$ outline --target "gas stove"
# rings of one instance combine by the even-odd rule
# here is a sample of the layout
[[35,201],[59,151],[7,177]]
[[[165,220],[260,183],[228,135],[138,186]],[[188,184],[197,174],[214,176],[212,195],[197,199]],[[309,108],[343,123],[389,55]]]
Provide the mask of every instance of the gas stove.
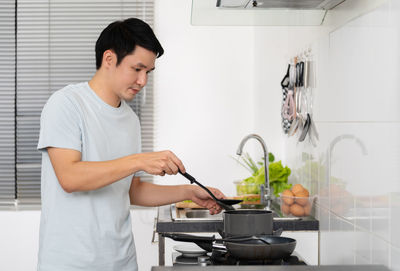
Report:
[[278,260],[249,260],[237,259],[233,257],[227,252],[223,250],[213,249],[213,251],[202,256],[194,257],[187,257],[177,252],[172,253],[172,262],[174,266],[183,265],[198,265],[202,266],[213,265],[307,265],[299,256],[294,253],[287,258]]

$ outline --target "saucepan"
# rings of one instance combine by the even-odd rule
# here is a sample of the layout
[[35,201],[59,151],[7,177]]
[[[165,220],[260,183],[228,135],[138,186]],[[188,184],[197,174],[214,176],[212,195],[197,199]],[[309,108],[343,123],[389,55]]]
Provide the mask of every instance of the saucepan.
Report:
[[179,169],[179,173],[189,180],[191,183],[195,183],[208,192],[213,199],[223,208],[226,210],[223,214],[224,222],[224,235],[228,237],[230,236],[257,235],[273,235],[273,216],[272,211],[266,210],[237,210],[231,205],[236,204],[242,202],[239,200],[217,199],[213,193],[208,189],[200,183],[192,176],[188,173],[182,173]]
[[224,233],[225,237],[239,236],[258,235],[273,235],[273,216],[272,211],[266,210],[262,210],[244,209],[242,210],[231,210],[223,212],[224,228]]
[[197,236],[185,234],[174,234],[164,233],[163,236],[170,238],[176,241],[189,242],[194,242],[200,247],[209,252],[211,252],[214,244],[217,243],[223,244],[231,255],[237,259],[248,260],[275,260],[284,259],[290,256],[293,252],[296,246],[296,240],[286,237],[266,235],[254,236],[242,236],[228,237],[221,239],[217,239],[213,236],[211,237]]

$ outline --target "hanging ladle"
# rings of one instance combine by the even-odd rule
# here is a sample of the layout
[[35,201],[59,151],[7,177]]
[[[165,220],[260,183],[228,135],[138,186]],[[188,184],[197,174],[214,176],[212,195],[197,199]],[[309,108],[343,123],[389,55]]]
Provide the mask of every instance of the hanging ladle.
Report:
[[220,199],[216,198],[214,194],[207,188],[197,181],[196,180],[195,178],[186,172],[187,173],[182,173],[179,169],[179,173],[188,179],[192,185],[194,183],[198,185],[208,193],[217,203],[219,205],[224,209],[227,210],[235,210],[235,208],[231,206],[233,205],[242,202],[242,200],[228,199]]

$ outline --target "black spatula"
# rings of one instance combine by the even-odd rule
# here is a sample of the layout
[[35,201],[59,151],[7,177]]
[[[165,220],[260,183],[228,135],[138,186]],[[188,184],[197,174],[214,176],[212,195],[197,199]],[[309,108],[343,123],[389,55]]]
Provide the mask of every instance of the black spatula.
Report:
[[189,180],[191,184],[195,183],[205,190],[223,209],[228,210],[235,210],[235,208],[231,206],[233,205],[242,202],[242,200],[228,199],[220,199],[216,198],[214,194],[207,188],[197,181],[196,180],[195,178],[186,172],[187,173],[182,173],[179,169],[179,173],[181,174]]

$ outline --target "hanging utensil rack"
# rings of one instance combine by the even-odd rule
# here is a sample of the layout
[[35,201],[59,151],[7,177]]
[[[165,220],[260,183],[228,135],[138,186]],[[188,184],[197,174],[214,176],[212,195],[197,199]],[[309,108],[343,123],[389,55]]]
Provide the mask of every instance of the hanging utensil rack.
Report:
[[289,59],[286,74],[281,82],[282,94],[283,95],[281,111],[283,132],[290,137],[296,136],[298,142],[303,142],[307,139],[315,147],[319,138],[319,137],[313,118],[313,93],[316,88],[316,81],[315,62],[313,53],[311,47],[308,47]]

